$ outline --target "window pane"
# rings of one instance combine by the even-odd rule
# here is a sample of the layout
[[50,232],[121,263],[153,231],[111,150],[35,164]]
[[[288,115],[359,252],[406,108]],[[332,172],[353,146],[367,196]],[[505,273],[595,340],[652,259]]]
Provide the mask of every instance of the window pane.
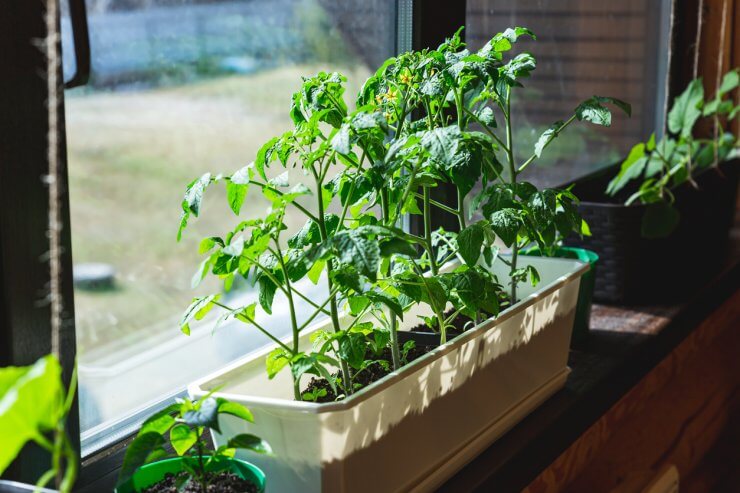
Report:
[[467,0],[466,38],[471,49],[478,49],[495,34],[511,26],[529,27],[537,36],[537,41],[520,40],[514,52],[529,50],[537,60],[538,65],[526,87],[515,92],[513,111],[517,160],[521,163],[532,154],[534,143],[541,133],[554,122],[568,118],[579,102],[594,95],[611,96],[632,103],[633,115],[629,119],[615,111],[612,127],[604,128],[584,124],[569,128],[547,150],[538,164],[527,169],[527,179],[550,185],[559,184],[602,166],[611,164],[624,157],[635,142],[646,139],[655,128],[662,126],[668,30],[667,22],[670,2],[666,0],[647,1],[641,0]]
[[[193,296],[222,291],[217,282],[206,282],[194,291],[189,284],[199,262],[198,243],[201,237],[223,234],[243,219],[263,213],[268,203],[255,194],[250,195],[239,219],[229,211],[222,189],[207,194],[201,219],[192,221],[181,244],[175,240],[184,185],[206,171],[230,173],[250,162],[263,142],[289,128],[290,95],[301,84],[301,77],[324,71],[339,71],[348,77],[347,100],[351,101],[365,78],[385,58],[393,54],[396,36],[395,1],[295,0],[88,0],[93,70],[89,86],[66,92],[66,105],[77,332],[79,353],[81,418],[84,454],[93,451],[118,432],[125,433],[136,419],[135,413],[183,390],[186,384],[265,344],[267,339],[244,325],[223,326],[212,336],[210,322],[195,327],[190,338],[178,333],[178,319]],[[234,305],[256,298],[256,291],[245,282],[237,284],[224,298]],[[66,72],[74,68],[69,20],[63,19]],[[297,230],[304,222],[302,216],[287,217],[289,227]],[[285,326],[277,315],[269,320],[277,333]],[[312,288],[315,298],[323,299],[321,286]],[[301,173],[290,173],[293,181],[305,179]]]

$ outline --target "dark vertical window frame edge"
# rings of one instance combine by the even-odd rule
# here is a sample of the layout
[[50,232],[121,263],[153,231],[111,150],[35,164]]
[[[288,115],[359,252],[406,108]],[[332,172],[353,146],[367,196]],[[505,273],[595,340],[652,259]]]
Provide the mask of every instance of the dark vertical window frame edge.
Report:
[[697,16],[699,0],[674,0],[674,12],[673,29],[671,34],[672,58],[669,62],[667,109],[668,110],[676,97],[682,92],[693,78],[693,60],[695,48],[695,42],[697,27]]
[[[0,79],[0,225],[0,324],[3,346],[0,352],[0,365],[28,365],[51,351],[51,335],[50,308],[46,299],[50,282],[48,258],[48,189],[44,179],[48,172],[49,143],[48,138],[49,122],[47,64],[43,41],[46,37],[45,2],[39,1],[6,2],[0,12],[0,58],[3,62],[3,75]],[[63,195],[60,206],[62,219],[62,278],[60,282],[64,307],[62,331],[59,335],[59,350],[64,379],[68,384],[75,362],[75,343],[70,224],[63,123],[58,130],[60,146],[55,152],[59,153]],[[48,467],[50,456],[32,443],[24,449],[6,476],[21,481],[33,483]],[[78,407],[75,402],[67,422],[67,429],[74,445],[79,451],[79,422]],[[54,111],[58,111],[59,121],[63,122],[64,109],[62,103]],[[61,45],[57,42],[56,50],[61,58]],[[61,64],[58,69],[58,80],[62,81]]]
[[[434,49],[455,33],[461,26],[465,26],[467,1],[463,0],[454,1],[444,0],[413,0],[413,36],[412,47],[416,50],[427,48]],[[433,207],[432,229],[443,228],[447,231],[459,231],[458,218]],[[451,183],[431,189],[431,198],[451,207],[457,207],[457,197],[455,188]],[[409,230],[415,234],[423,235],[423,218],[419,215],[409,215]],[[464,29],[462,35],[463,41],[465,34]]]

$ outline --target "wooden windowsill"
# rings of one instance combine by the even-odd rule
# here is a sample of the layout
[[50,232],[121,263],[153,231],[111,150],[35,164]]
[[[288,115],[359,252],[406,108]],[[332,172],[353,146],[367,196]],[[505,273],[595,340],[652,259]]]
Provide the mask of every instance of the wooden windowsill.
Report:
[[[589,462],[605,452],[598,447],[612,445],[610,440],[624,428],[625,433],[635,433],[625,448],[645,446],[641,435],[656,433],[655,428],[632,428],[619,420],[627,413],[636,412],[634,402],[647,399],[677,377],[661,366],[675,368],[677,364],[668,357],[685,359],[721,335],[740,325],[740,277],[739,248],[733,248],[724,271],[680,305],[634,307],[594,306],[588,339],[571,350],[569,362],[572,372],[564,388],[450,479],[439,491],[456,493],[472,491],[518,492],[528,487],[530,493],[565,491],[588,491],[583,472],[597,468]],[[627,487],[618,489],[605,478],[602,487],[589,491],[641,491]],[[615,451],[603,458],[608,462],[619,455],[636,451]],[[732,385],[738,385],[739,375]]]

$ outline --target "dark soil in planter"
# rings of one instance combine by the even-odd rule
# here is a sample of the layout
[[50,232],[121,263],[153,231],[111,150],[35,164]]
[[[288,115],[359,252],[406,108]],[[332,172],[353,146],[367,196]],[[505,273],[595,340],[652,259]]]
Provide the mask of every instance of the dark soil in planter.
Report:
[[[360,390],[379,380],[390,373],[391,370],[386,370],[380,363],[375,363],[359,373],[354,382],[360,384]],[[326,379],[313,377],[309,382],[305,390],[302,391],[302,395],[309,393],[314,393],[318,390],[322,389],[326,390],[326,396],[318,397],[315,402],[322,403],[334,402],[337,397],[335,393]],[[459,315],[451,322],[455,329],[448,329],[447,335],[449,340],[463,333],[466,325],[473,320],[463,315]],[[409,363],[432,351],[438,344],[438,340],[436,345],[417,345],[408,352],[407,359]],[[411,331],[427,334],[437,334],[434,330],[427,325],[422,323],[412,328]],[[392,358],[390,349],[386,348],[379,359],[388,362],[388,367],[392,368]],[[445,317],[449,317],[452,313],[451,311],[445,314]],[[339,378],[339,372],[333,375]]]
[[[447,339],[449,340],[463,333],[465,329],[465,325],[474,321],[465,315],[458,315],[452,322],[454,329],[447,329]],[[409,330],[413,332],[434,333],[437,334],[440,333],[427,325],[422,323]],[[453,311],[449,311],[444,314],[445,319],[446,318],[452,315]]]
[[142,490],[141,493],[257,493],[258,489],[255,484],[228,471],[224,471],[211,475],[210,482],[205,492],[197,482],[189,481],[182,489],[178,489],[178,479],[187,477],[186,473],[181,473],[176,476],[173,474],[167,474],[165,478],[151,486]]
[[[379,359],[387,362],[388,366],[391,370],[386,370],[380,363],[375,363],[364,370],[355,378],[354,382],[362,385],[356,391],[366,387],[378,380],[389,374],[392,369],[392,357],[390,349],[386,348]],[[309,392],[313,393],[317,390],[326,389],[326,395],[317,399],[316,402],[323,403],[334,402],[337,396],[326,379],[320,378],[312,377],[306,389],[301,393],[304,395]],[[412,349],[408,352],[407,357],[408,363],[415,360],[434,349],[434,346],[419,346]],[[339,378],[339,373],[335,373],[334,376]]]

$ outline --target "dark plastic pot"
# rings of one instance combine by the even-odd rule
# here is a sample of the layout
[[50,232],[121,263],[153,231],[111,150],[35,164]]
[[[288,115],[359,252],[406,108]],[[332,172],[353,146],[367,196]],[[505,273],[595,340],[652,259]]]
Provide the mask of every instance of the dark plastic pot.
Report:
[[575,182],[573,192],[582,200],[578,210],[589,224],[592,236],[582,238],[568,238],[567,245],[585,248],[596,252],[600,258],[594,293],[595,301],[607,303],[642,304],[680,301],[694,292],[707,280],[721,268],[728,248],[728,234],[734,220],[738,182],[739,161],[731,161],[701,174],[697,179],[698,190],[687,183],[675,189],[675,206],[680,214],[680,221],[675,230],[666,237],[651,239],[642,236],[642,221],[647,205],[626,206],[619,202],[625,196],[614,198],[606,196],[604,192],[607,184],[617,171],[616,165]]
[[[590,320],[594,291],[597,268],[597,264],[599,257],[595,252],[581,248],[569,247],[561,247],[555,250],[554,256],[560,258],[565,258],[579,260],[588,263],[590,267],[589,271],[581,277],[572,337],[573,342],[578,342],[583,340],[587,337],[590,326]],[[523,255],[538,256],[542,255],[539,248],[530,248],[522,252]]]
[[[173,458],[145,465],[139,468],[130,480],[115,489],[116,493],[135,493],[162,480],[167,473],[177,474],[184,471],[183,458]],[[245,461],[233,458],[235,459],[227,459],[213,463],[208,468],[208,472],[220,472],[226,470],[233,473],[242,478],[250,481],[256,485],[259,493],[265,493],[265,475],[259,468]]]
[[53,490],[44,488],[37,488],[33,485],[30,485],[13,481],[0,480],[0,493],[31,493],[35,492],[44,493],[58,493],[57,490]]

